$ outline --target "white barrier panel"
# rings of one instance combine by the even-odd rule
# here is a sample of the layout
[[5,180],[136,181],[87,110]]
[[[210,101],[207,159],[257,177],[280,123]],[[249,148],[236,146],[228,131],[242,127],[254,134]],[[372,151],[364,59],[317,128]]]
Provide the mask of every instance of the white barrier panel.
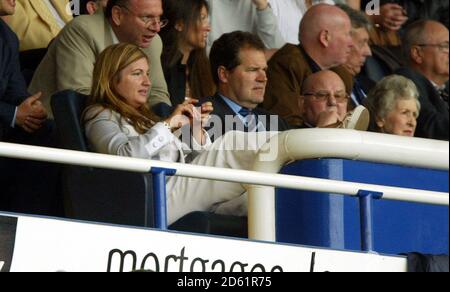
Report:
[[[0,238],[10,239],[14,244],[0,251],[2,267],[13,272],[32,271],[46,272],[65,271],[86,271],[101,272],[130,271],[138,269],[158,271],[187,272],[191,271],[224,272],[299,271],[331,272],[352,271],[384,271],[405,272],[407,267],[406,258],[353,252],[312,248],[306,247],[221,238],[151,230],[147,229],[130,228],[107,225],[99,225],[77,222],[25,216],[14,216],[0,213],[0,225],[12,218],[17,217],[17,228],[4,228],[0,226]],[[8,264],[8,258],[12,258],[12,262]],[[13,255],[7,255],[13,251]]]
[[[309,159],[324,158],[336,158],[398,165],[439,170],[449,172],[449,142],[426,139],[406,137],[343,129],[302,129],[283,132],[275,139],[271,139],[261,150],[253,168],[254,171],[276,174],[289,162]],[[275,206],[275,187],[266,186],[250,185],[248,189],[249,196],[248,201],[249,238],[257,240],[276,241]],[[402,194],[398,193],[394,190],[381,189],[376,186],[371,186],[360,184],[352,184],[357,190],[343,192],[343,194],[355,194],[360,190],[368,190],[383,193],[383,199],[398,200],[413,202],[426,202],[431,198],[436,199],[448,206],[449,194],[432,195],[421,193],[406,192]],[[312,182],[310,190],[321,191],[328,193],[337,193],[334,191],[323,190],[324,186],[331,187],[331,183],[323,184]],[[270,153],[270,149],[278,149],[277,157],[273,160],[260,159]],[[334,181],[336,187],[341,183]]]

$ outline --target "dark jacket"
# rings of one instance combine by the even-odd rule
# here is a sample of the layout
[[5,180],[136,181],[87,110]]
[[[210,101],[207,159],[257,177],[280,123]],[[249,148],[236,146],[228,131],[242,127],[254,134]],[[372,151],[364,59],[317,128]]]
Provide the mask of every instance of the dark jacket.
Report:
[[353,100],[353,96],[350,101],[349,109],[352,109],[359,105],[363,104],[363,103],[365,99],[369,93],[376,85],[376,83],[363,74],[358,74],[354,79],[354,85],[353,89],[352,94],[355,98],[359,100],[359,102],[357,105]]
[[[404,7],[407,13],[408,19],[407,25],[411,23],[420,19],[429,19],[438,21],[449,27],[449,0],[381,0],[380,3],[382,5],[390,3],[396,3]],[[362,9],[364,10],[370,0],[362,0]]]
[[13,120],[15,108],[23,102],[29,95],[27,91],[26,84],[20,70],[19,53],[19,42],[17,37],[12,30],[8,27],[4,21],[0,19],[0,140],[3,129],[9,128]]
[[[296,127],[302,125],[302,120],[298,102],[301,95],[302,85],[307,77],[320,70],[317,65],[309,58],[302,47],[290,44],[286,44],[285,46],[275,53],[268,63],[268,73],[267,71],[268,82],[263,106],[265,110],[272,112],[279,115],[283,118],[292,126]],[[336,68],[332,69],[342,78],[349,93],[353,90],[353,76],[344,68],[341,66]]]
[[421,109],[416,132],[416,136],[426,138],[449,141],[449,112],[447,104],[442,100],[438,92],[430,81],[424,76],[418,72],[408,68],[401,68],[396,73],[410,79],[414,82],[418,89],[420,97]]
[[[216,116],[221,119],[222,129],[221,135],[223,135],[229,131],[238,130],[248,131],[239,118],[234,119],[238,122],[230,125],[226,125],[226,118],[228,115],[228,119],[236,117],[236,113],[230,108],[219,94],[216,94],[215,96],[202,99],[200,102],[202,104],[206,102],[210,102],[213,104],[214,110],[210,115]],[[282,131],[289,130],[289,124],[280,117],[270,113],[260,108],[254,108],[253,113],[257,116],[257,120],[264,124],[266,131]],[[210,135],[213,141],[218,138],[218,135],[215,135],[216,131],[213,127],[218,125],[211,124],[211,127],[206,129]]]
[[164,75],[167,83],[171,101],[174,108],[178,105],[181,104],[185,101],[186,93],[186,80],[187,76],[186,75],[187,65],[182,65],[181,60],[173,66],[168,68],[164,68]]

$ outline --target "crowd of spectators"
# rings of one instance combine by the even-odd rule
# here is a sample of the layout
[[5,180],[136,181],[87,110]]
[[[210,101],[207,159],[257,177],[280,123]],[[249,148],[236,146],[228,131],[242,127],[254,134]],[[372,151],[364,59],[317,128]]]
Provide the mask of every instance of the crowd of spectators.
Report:
[[[109,154],[238,169],[250,169],[261,143],[284,130],[308,128],[345,128],[411,137],[449,140],[449,118],[448,95],[449,61],[448,1],[382,1],[375,14],[369,12],[371,1],[233,0],[114,0],[80,1],[50,0],[0,0],[0,141],[59,147],[54,137],[55,127],[50,101],[55,93],[69,89],[89,95],[89,103],[82,117],[88,143],[93,151]],[[191,211],[209,211],[225,214],[246,215],[245,189],[240,185],[175,177],[168,180],[169,221],[173,222]],[[41,54],[29,80],[24,78],[25,56],[33,50],[40,50]],[[0,158],[1,185],[4,191],[12,174],[8,165],[15,162]],[[255,145],[244,151],[229,151],[225,155],[221,146],[235,142]],[[0,198],[0,210],[11,210],[8,201]],[[383,73],[378,79],[373,77],[374,69]]]

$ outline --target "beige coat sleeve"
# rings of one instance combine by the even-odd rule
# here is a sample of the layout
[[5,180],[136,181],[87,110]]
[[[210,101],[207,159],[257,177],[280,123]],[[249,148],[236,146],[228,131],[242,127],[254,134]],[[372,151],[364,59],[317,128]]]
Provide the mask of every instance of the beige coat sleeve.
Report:
[[150,61],[150,76],[152,83],[152,88],[150,93],[149,104],[152,107],[160,103],[165,103],[171,106],[171,103],[169,95],[166,81],[164,75],[161,62],[161,58],[162,50],[163,46],[162,41],[158,34],[152,41],[150,47],[145,51],[149,57]]
[[80,25],[73,25],[63,33],[59,37],[58,41],[55,47],[54,56],[56,62],[55,66],[56,88],[56,92],[68,89],[72,89],[87,95],[90,94],[94,66],[98,52],[97,53],[93,42],[86,36],[90,36],[87,31],[89,28],[80,23]]
[[[53,38],[55,38],[61,29],[57,22],[45,3],[41,0],[17,0],[15,14],[8,18],[8,23],[12,29],[17,35],[20,41],[20,51],[24,51],[33,49],[46,48]],[[65,8],[69,1],[67,0],[60,0],[56,1],[52,1],[62,20],[66,23],[72,20],[72,16],[65,13]]]

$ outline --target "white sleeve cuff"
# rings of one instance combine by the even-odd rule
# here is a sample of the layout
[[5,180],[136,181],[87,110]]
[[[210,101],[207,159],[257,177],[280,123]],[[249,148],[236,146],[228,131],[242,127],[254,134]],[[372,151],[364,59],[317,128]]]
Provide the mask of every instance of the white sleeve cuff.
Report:
[[163,148],[174,141],[175,137],[174,136],[168,128],[162,123],[158,123],[150,129],[155,132],[156,132],[157,136],[152,139],[149,142],[145,147],[147,151],[150,156],[153,156]]

